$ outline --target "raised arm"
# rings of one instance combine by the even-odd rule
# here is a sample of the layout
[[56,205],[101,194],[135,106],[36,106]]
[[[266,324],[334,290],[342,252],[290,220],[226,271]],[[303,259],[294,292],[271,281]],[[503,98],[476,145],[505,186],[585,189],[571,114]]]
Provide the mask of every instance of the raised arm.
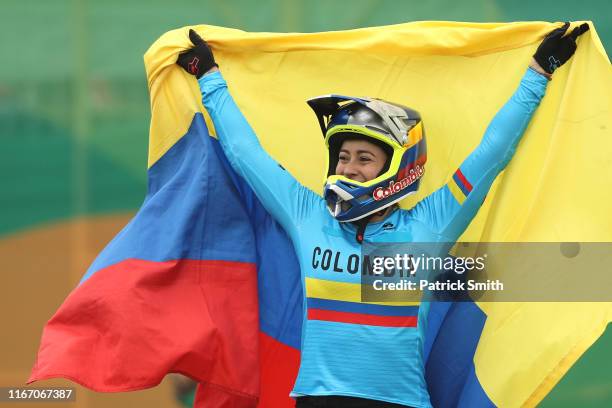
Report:
[[417,204],[413,211],[415,216],[434,228],[444,241],[454,242],[468,226],[478,210],[497,175],[503,170],[513,155],[519,141],[533,114],[544,94],[548,80],[544,76],[529,68],[524,76],[518,88],[509,100],[498,112],[489,125],[479,145],[463,162],[455,172],[447,184]]
[[190,37],[195,47],[180,56],[177,62],[188,72],[197,77],[202,96],[203,103],[213,121],[217,135],[223,150],[234,170],[246,180],[264,206],[283,226],[290,234],[295,225],[307,218],[309,212],[321,199],[317,195],[300,184],[264,151],[252,129],[236,105],[228,90],[226,82],[219,71],[209,47],[194,31],[190,29]]
[[567,61],[573,54],[576,48],[575,39],[589,28],[584,24],[576,28],[568,36],[563,36],[569,26],[567,22],[564,26],[551,32],[544,40],[536,52],[528,70],[523,77],[518,88],[509,100],[498,112],[489,125],[478,147],[470,154],[453,174],[447,184],[417,204],[413,210],[414,216],[432,227],[442,241],[455,242],[467,227],[477,212],[497,175],[504,169],[514,154],[516,148],[532,116],[544,95],[547,83],[555,69]]

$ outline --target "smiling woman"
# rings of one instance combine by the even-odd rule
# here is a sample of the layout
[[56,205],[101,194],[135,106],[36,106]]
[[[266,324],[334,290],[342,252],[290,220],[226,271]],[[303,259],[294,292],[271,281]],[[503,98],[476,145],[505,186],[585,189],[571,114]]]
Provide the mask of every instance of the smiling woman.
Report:
[[[310,99],[308,103],[315,113],[322,131],[328,151],[327,179],[324,190],[324,197],[331,215],[341,222],[356,221],[358,226],[356,238],[361,243],[364,228],[368,223],[381,221],[394,209],[397,202],[418,190],[423,172],[414,170],[421,169],[427,158],[426,151],[425,134],[420,113],[405,106],[379,99],[354,97],[337,95],[330,95]],[[399,181],[405,188],[388,189],[393,183]],[[415,174],[419,174],[410,183],[404,182],[407,177]]]
[[[316,115],[328,149],[327,180],[322,198],[302,185],[266,154],[250,126],[234,102],[207,43],[191,29],[189,35],[194,47],[179,55],[177,63],[198,79],[203,103],[212,119],[222,148],[236,172],[246,180],[266,209],[284,228],[297,250],[306,305],[303,316],[300,367],[291,396],[297,399],[297,407],[432,407],[424,373],[424,332],[417,320],[427,319],[430,306],[427,302],[405,309],[395,305],[383,310],[376,309],[361,299],[343,297],[331,288],[340,285],[357,294],[363,284],[359,274],[330,274],[318,267],[314,257],[323,245],[330,250],[322,253],[321,265],[329,267],[332,253],[337,253],[333,264],[349,264],[349,255],[359,252],[362,242],[456,242],[475,216],[496,177],[510,160],[526,127],[544,95],[552,71],[571,57],[576,47],[575,38],[589,26],[581,26],[562,38],[569,24],[550,32],[540,46],[514,94],[493,119],[480,144],[462,163],[451,180],[409,210],[399,210],[395,203],[418,190],[426,158],[425,134],[420,114],[410,108],[378,99],[333,95],[311,98],[308,103]],[[411,321],[410,325],[397,326],[389,323],[388,316],[397,314]],[[349,361],[336,349],[339,343],[352,352],[352,357]],[[555,62],[544,69],[535,61],[547,61],[554,57]],[[397,349],[397,343],[415,345]],[[382,220],[392,227],[383,229]],[[365,307],[368,318],[360,316]]]

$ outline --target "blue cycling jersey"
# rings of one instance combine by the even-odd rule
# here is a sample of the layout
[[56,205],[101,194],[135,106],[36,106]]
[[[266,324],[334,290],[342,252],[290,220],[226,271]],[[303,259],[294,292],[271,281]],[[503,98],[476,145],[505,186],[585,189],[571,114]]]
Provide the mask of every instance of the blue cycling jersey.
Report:
[[[429,307],[427,302],[405,305],[361,302],[361,283],[360,246],[355,239],[356,229],[352,223],[340,223],[330,215],[322,198],[299,183],[264,151],[253,131],[235,104],[220,73],[216,72],[199,78],[203,102],[212,119],[223,150],[232,166],[249,184],[266,209],[283,227],[291,239],[299,260],[304,294],[304,309],[300,369],[291,395],[335,395],[359,397],[418,407],[431,407],[424,376],[423,345]],[[467,158],[446,184],[410,209],[393,211],[384,221],[367,224],[363,242],[455,242],[476,214],[494,180],[510,159],[532,115],[543,96],[548,80],[529,68],[517,90],[492,120],[480,144]]]

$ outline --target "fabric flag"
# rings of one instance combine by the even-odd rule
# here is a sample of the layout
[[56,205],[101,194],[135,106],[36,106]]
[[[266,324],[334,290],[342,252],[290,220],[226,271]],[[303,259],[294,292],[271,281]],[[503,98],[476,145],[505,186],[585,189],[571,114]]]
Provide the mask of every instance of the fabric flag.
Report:
[[[150,168],[148,193],[140,211],[97,258],[79,284],[45,327],[38,357],[29,381],[58,376],[65,377],[97,391],[128,391],[156,386],[168,372],[182,373],[211,386],[207,393],[223,401],[226,391],[243,393],[252,402],[258,392],[258,378],[252,374],[258,367],[256,251],[253,245],[253,233],[245,207],[237,198],[237,191],[221,165],[201,115],[197,115],[188,131],[167,153]],[[243,371],[234,370],[239,365]]]
[[[286,236],[260,206],[250,190],[230,171],[209,131],[214,129],[202,109],[197,82],[175,65],[176,55],[190,46],[186,28],[165,33],[145,54],[152,113],[149,150],[149,191],[141,210],[93,264],[86,276],[45,328],[38,358],[30,381],[62,375],[98,391],[123,391],[156,385],[167,372],[183,372],[201,383],[196,404],[213,407],[251,405],[258,395],[261,408],[291,406],[288,396],[297,368],[302,305],[297,265]],[[304,100],[323,94],[368,95],[405,104],[421,111],[427,131],[429,161],[420,192],[401,204],[407,208],[449,180],[461,160],[475,147],[492,117],[514,90],[541,38],[560,24],[538,23],[488,24],[423,22],[338,32],[303,34],[251,33],[211,26],[194,27],[210,44],[237,103],[269,153],[309,189],[321,191],[325,153],[317,123]],[[508,169],[497,179],[485,203],[461,240],[489,242],[540,241],[612,241],[612,218],[609,214],[612,140],[606,136],[611,125],[612,79],[608,59],[591,23],[591,30],[579,38],[576,56],[557,72]],[[612,305],[605,303],[434,303],[429,318],[426,346],[426,378],[434,407],[535,406],[602,332],[612,317]]]

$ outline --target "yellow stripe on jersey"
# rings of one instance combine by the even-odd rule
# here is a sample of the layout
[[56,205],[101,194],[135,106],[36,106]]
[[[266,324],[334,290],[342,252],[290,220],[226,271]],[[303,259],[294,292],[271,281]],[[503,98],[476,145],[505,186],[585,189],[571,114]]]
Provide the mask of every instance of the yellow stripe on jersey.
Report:
[[[305,278],[306,294],[307,297],[350,302],[366,303],[370,303],[393,306],[416,306],[420,305],[420,301],[401,301],[379,302],[362,302],[362,285],[359,283],[351,283],[334,281],[312,278]],[[397,295],[402,295],[398,290]],[[390,292],[387,290],[385,296]],[[392,297],[393,293],[388,296]],[[416,292],[411,294],[415,295]]]

